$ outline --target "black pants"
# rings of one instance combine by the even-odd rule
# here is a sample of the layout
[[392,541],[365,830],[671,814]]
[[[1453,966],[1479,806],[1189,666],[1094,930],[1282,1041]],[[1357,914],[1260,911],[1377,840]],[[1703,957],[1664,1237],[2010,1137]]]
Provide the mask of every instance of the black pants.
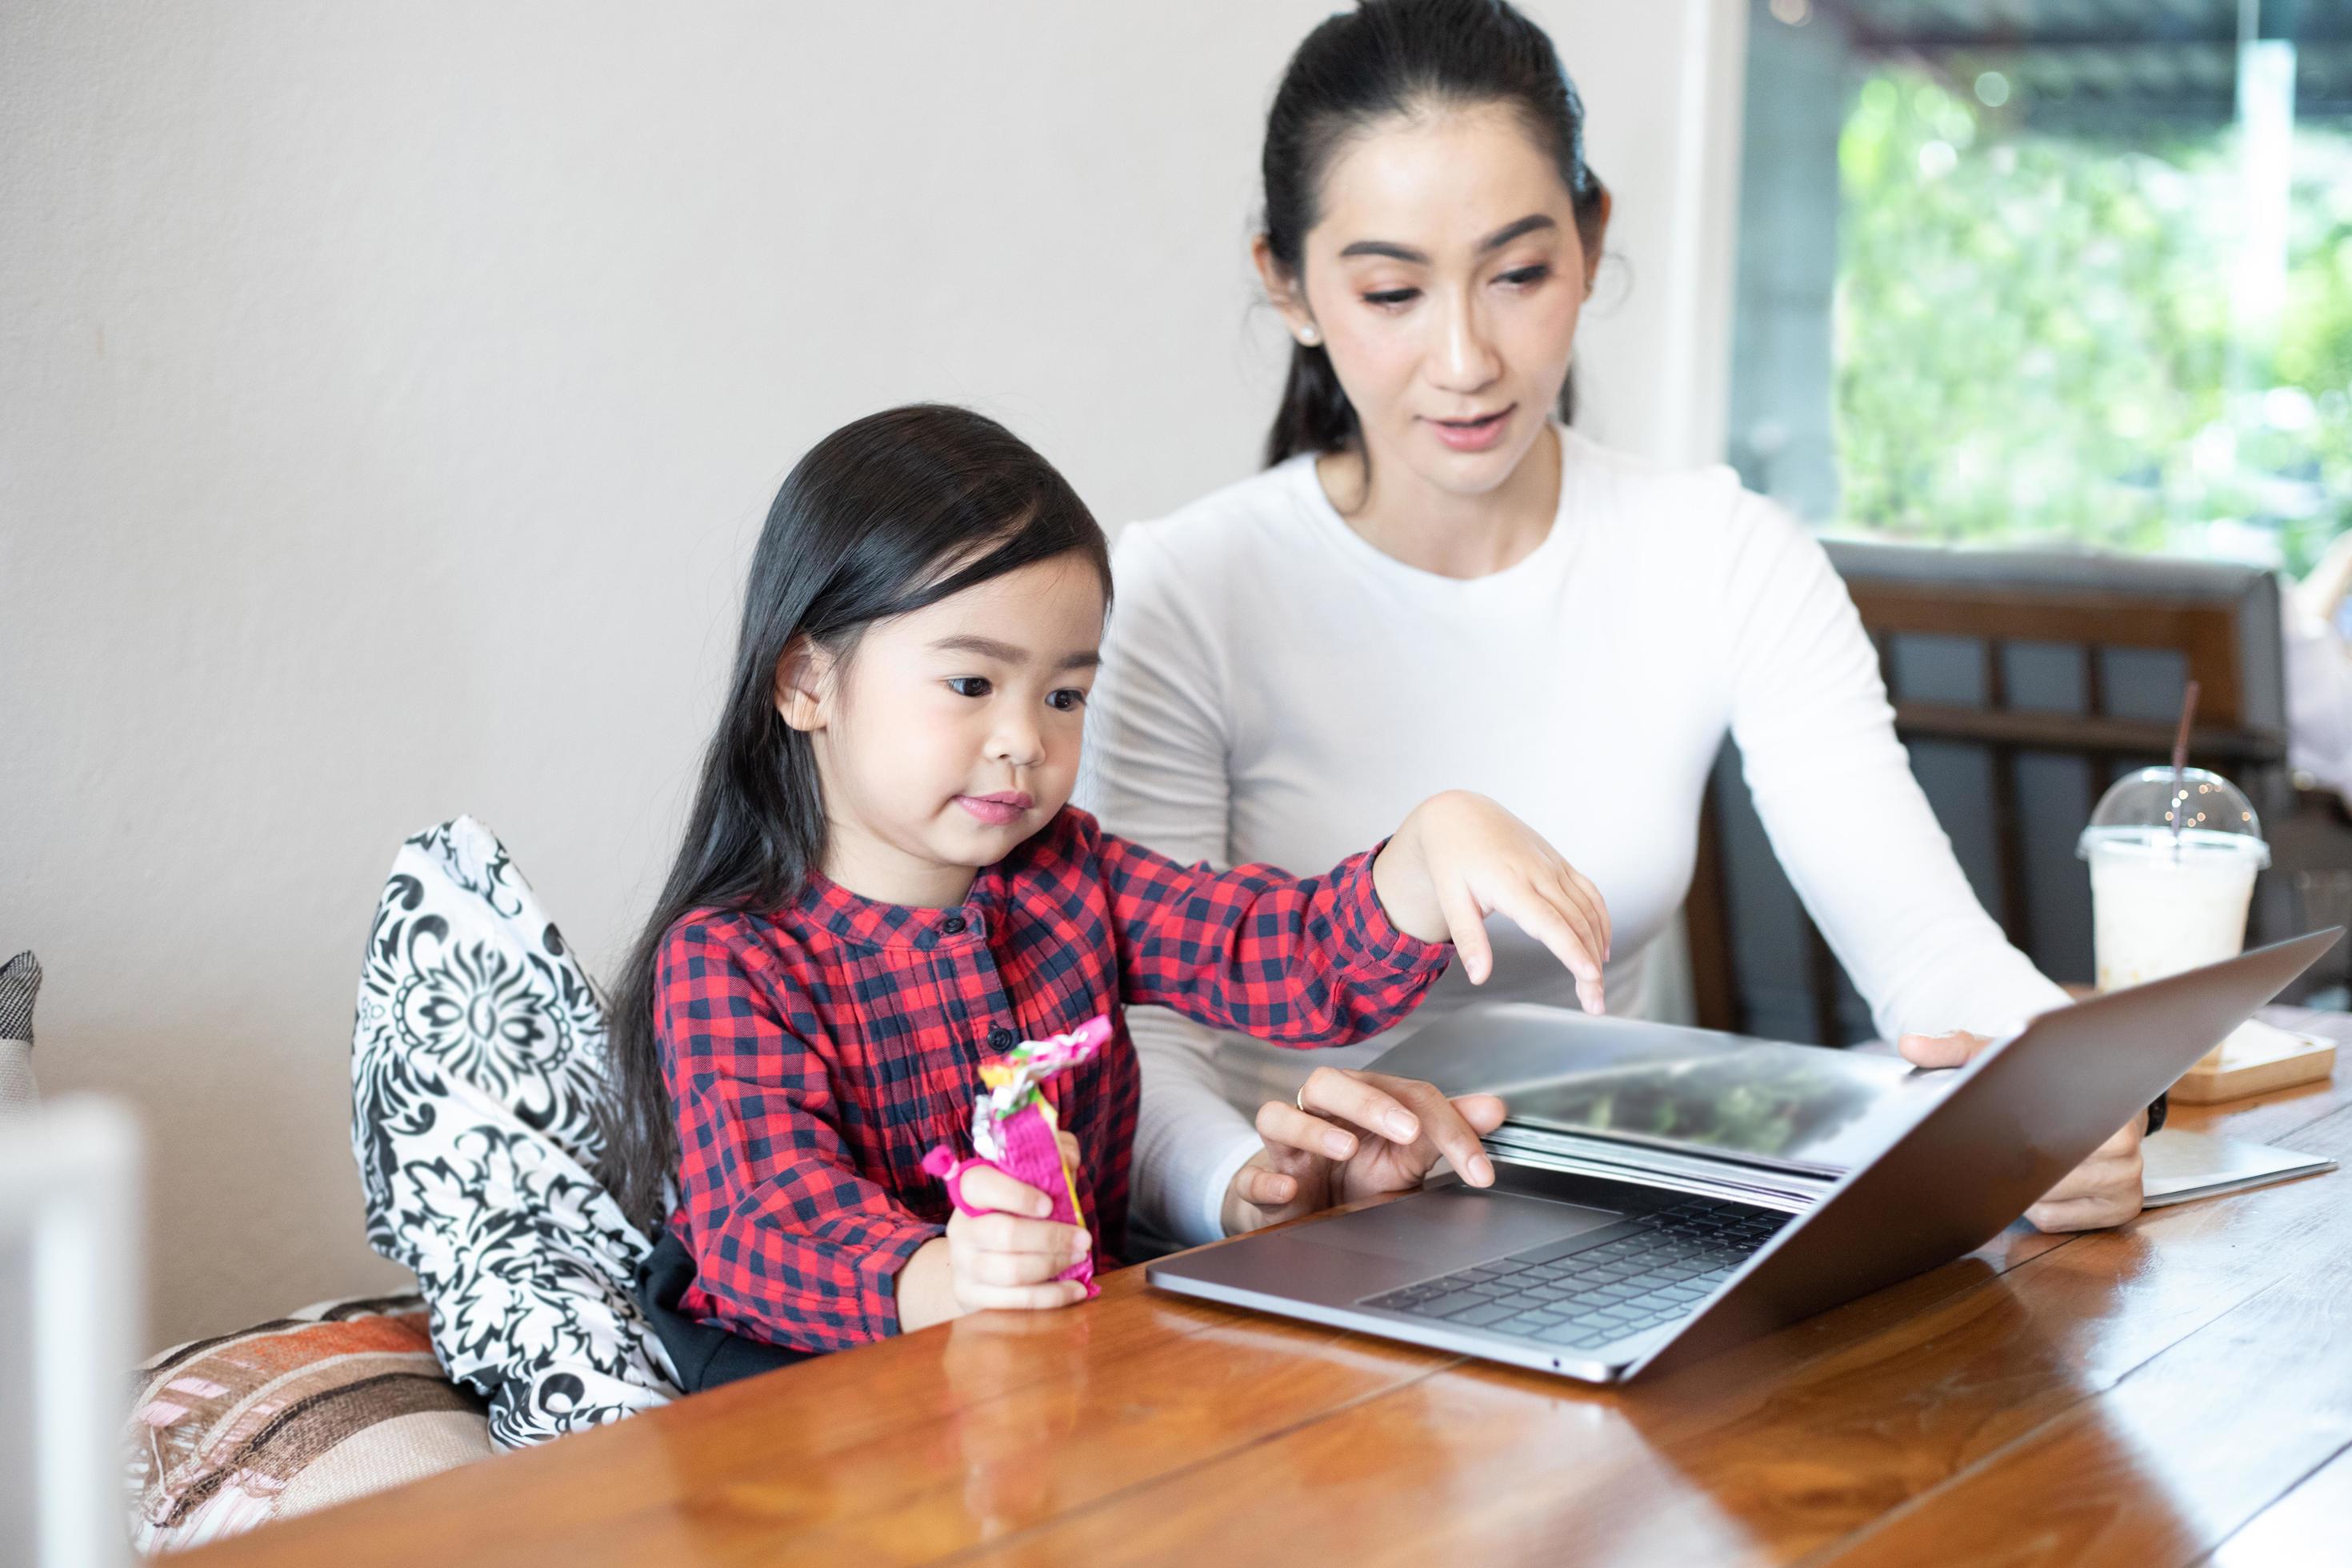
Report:
[[677,1310],[679,1300],[697,1276],[694,1262],[676,1236],[665,1228],[660,1240],[638,1271],[634,1292],[658,1339],[668,1352],[684,1392],[694,1393],[812,1358],[810,1353],[769,1344],[700,1323]]

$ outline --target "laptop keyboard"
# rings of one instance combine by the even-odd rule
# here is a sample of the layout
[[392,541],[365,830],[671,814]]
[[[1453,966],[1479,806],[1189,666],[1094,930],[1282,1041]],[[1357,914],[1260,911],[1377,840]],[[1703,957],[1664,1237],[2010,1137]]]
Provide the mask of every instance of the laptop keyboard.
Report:
[[1569,1350],[1594,1349],[1687,1314],[1792,1216],[1703,1199],[1692,1200],[1364,1300],[1359,1304],[1406,1315],[1528,1338]]

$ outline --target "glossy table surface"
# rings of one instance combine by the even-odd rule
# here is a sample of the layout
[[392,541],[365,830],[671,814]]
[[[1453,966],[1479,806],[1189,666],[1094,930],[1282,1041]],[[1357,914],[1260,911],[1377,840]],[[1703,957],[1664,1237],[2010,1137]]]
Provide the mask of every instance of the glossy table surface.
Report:
[[[1971,1257],[1652,1384],[1601,1389],[1158,1294],[1131,1268],[1109,1279],[1102,1300],[1053,1315],[986,1315],[772,1373],[601,1430],[468,1467],[176,1559],[196,1568],[303,1564],[905,1563],[1400,1562],[2273,1564],[2352,1558],[2352,1176],[2335,1173],[2158,1210],[2115,1232],[2046,1237],[2020,1224]],[[2352,1161],[2352,1093],[2325,1082],[2234,1104],[2176,1110],[2176,1122]],[[2270,1016],[2352,1041],[2352,1017],[2274,1010]]]

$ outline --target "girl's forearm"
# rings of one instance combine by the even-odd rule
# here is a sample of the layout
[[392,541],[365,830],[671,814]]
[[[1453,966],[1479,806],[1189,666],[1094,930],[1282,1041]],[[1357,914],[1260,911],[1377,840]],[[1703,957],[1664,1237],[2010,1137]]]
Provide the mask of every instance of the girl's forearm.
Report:
[[1328,875],[1300,879],[1259,863],[1222,870],[1181,865],[1132,842],[1102,834],[1096,842],[1118,937],[1119,1001],[1169,1007],[1193,1022],[1295,1047],[1353,1044],[1399,1023],[1444,967],[1445,953],[1396,931],[1373,882],[1370,854],[1352,855]]
[[1400,931],[1425,942],[1444,942],[1450,936],[1424,852],[1421,826],[1429,803],[1424,803],[1410,814],[1372,863],[1373,889],[1391,923]]

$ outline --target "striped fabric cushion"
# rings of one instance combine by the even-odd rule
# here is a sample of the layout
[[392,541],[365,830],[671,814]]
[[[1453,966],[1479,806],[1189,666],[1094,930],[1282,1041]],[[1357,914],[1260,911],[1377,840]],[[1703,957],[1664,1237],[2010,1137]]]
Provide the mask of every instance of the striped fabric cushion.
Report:
[[413,1295],[329,1302],[234,1334],[167,1350],[145,1365],[125,1441],[133,1542],[142,1552],[179,1550],[436,1472],[493,1453],[481,1402],[449,1381],[434,1356],[424,1301]]

